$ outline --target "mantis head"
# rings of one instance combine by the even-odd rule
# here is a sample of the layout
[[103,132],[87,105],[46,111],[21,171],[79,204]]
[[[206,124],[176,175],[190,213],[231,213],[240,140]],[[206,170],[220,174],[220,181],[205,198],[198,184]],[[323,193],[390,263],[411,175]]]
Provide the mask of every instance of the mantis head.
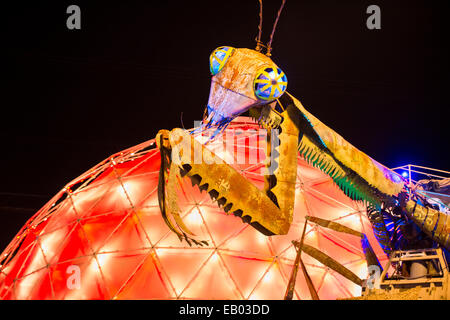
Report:
[[242,114],[252,107],[260,107],[271,103],[277,99],[285,92],[287,84],[287,79],[284,73],[269,57],[255,50],[243,48],[235,48],[227,46],[217,48],[213,51],[210,57],[210,69],[212,77],[209,99],[201,129],[215,128],[212,138],[223,131],[234,118]]

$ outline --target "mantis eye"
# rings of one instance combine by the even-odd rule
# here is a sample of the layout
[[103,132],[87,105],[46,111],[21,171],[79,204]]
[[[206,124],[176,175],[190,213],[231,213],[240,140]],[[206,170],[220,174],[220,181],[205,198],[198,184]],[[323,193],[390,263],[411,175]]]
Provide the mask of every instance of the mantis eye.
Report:
[[257,72],[254,82],[254,92],[257,97],[262,100],[269,101],[274,100],[278,98],[283,94],[286,89],[287,85],[287,77],[281,69],[274,67],[265,67]]
[[222,69],[226,62],[233,52],[234,48],[226,46],[222,46],[214,50],[210,56],[210,69],[211,73],[213,76],[217,74]]

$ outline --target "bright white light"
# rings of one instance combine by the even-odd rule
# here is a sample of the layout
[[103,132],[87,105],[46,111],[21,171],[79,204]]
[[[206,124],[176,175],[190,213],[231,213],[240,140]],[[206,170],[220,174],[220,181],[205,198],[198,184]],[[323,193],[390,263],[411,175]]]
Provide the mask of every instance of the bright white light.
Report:
[[248,299],[249,300],[264,300],[260,298],[257,294],[253,293]]
[[210,260],[212,262],[217,262],[219,258],[219,256],[217,252],[214,252],[211,257]]
[[29,292],[36,284],[41,278],[42,277],[41,272],[34,272],[21,280],[17,282],[16,288],[15,292],[18,299],[24,299],[28,296]]
[[274,272],[272,267],[265,275],[262,280],[264,283],[268,283],[272,281],[274,277]]
[[63,229],[57,230],[45,235],[40,238],[40,245],[47,259],[51,259],[54,255],[54,248],[58,248],[58,244],[62,242],[66,236],[66,231],[63,227]]
[[107,264],[110,259],[111,255],[112,254],[107,253],[103,253],[101,254],[97,254],[97,259],[100,266],[102,268],[106,267]]
[[258,232],[257,235],[257,239],[258,243],[262,244],[266,243],[266,236]]
[[121,194],[123,197],[128,198],[126,197],[132,195],[135,193],[139,190],[139,183],[136,181],[122,181],[117,188],[117,192]]
[[193,211],[187,215],[186,220],[189,224],[197,226],[201,225],[203,222],[201,215],[195,210]]

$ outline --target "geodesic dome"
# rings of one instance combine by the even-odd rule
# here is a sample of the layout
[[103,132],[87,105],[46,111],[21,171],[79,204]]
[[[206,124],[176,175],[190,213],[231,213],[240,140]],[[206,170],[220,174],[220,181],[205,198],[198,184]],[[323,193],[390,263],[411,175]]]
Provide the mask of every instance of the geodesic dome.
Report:
[[[157,192],[160,163],[160,155],[154,141],[150,140],[111,156],[68,184],[27,222],[2,254],[0,261],[0,298],[5,299],[283,299],[290,276],[296,253],[291,241],[301,238],[305,214],[335,221],[366,234],[379,259],[384,260],[385,256],[374,237],[362,203],[354,202],[344,195],[327,175],[307,163],[299,155],[294,218],[289,233],[283,236],[265,236],[237,217],[224,213],[206,192],[202,192],[186,177],[180,182],[179,203],[185,224],[197,234],[199,239],[208,241],[208,246],[200,247],[181,242],[164,222],[159,209]],[[265,135],[250,118],[238,117],[227,129],[227,144],[233,146],[221,155],[227,162],[237,158],[246,159],[250,153],[256,152],[258,161],[254,164],[234,160],[233,166],[258,187],[263,188]],[[319,249],[344,265],[363,279],[368,272],[359,238],[327,229],[307,225],[305,242]],[[303,253],[302,258],[321,299],[333,299],[360,295],[361,288]],[[301,271],[298,272],[294,299],[310,299],[310,295]],[[208,147],[213,151],[221,146],[213,143]],[[79,276],[78,286],[72,282],[74,275]]]

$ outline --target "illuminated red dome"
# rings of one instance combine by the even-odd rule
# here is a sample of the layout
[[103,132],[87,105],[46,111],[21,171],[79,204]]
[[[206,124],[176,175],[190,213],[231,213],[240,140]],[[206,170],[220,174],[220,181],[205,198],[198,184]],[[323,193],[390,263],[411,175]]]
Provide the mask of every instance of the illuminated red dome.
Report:
[[[152,140],[113,155],[71,182],[30,219],[1,255],[0,298],[5,299],[282,299],[286,290],[295,256],[292,240],[301,238],[305,214],[336,221],[366,234],[379,258],[385,258],[374,237],[363,205],[352,201],[341,192],[328,176],[299,158],[294,220],[288,235],[266,237],[237,217],[225,214],[206,192],[200,192],[197,186],[193,187],[188,178],[183,181],[179,201],[185,223],[197,234],[199,239],[208,241],[208,247],[189,246],[186,242],[181,242],[163,221],[158,204],[157,190],[160,161],[159,151]],[[359,238],[319,227],[313,228],[308,226],[305,241],[329,255],[363,278],[367,269]],[[234,148],[241,157],[255,149],[260,157],[259,164],[245,164],[235,165],[245,177],[262,189],[263,185],[264,136],[256,133],[258,126],[246,118],[241,117],[231,123],[227,130],[241,130],[240,134],[234,134]],[[320,297],[330,299],[359,295],[361,288],[304,254],[303,259]],[[303,275],[299,271],[294,299],[311,299]],[[74,266],[80,271],[80,287],[68,285]]]

